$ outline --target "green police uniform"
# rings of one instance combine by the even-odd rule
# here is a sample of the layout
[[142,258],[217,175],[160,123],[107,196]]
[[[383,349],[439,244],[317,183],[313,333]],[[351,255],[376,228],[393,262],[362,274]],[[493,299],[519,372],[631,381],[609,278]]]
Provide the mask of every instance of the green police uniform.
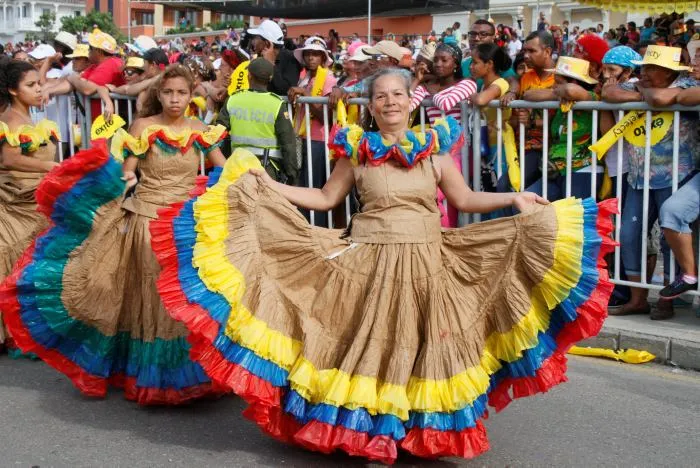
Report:
[[295,183],[297,178],[299,169],[296,154],[296,142],[292,125],[286,111],[286,105],[277,95],[263,91],[255,90],[244,90],[231,95],[217,118],[217,123],[221,123],[228,128],[232,151],[238,148],[244,148],[249,150],[259,157],[269,174],[276,180],[288,183]]

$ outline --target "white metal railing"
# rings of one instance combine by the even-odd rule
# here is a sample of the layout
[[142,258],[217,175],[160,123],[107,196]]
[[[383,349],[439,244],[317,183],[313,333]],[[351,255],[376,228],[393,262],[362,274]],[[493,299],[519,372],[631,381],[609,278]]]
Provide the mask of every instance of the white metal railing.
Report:
[[[679,118],[682,111],[700,112],[700,106],[690,107],[676,105],[664,108],[653,108],[644,103],[638,102],[615,104],[591,101],[575,103],[572,110],[591,111],[593,120],[592,143],[598,140],[597,116],[600,111],[614,111],[621,119],[625,111],[646,111],[646,138],[644,166],[641,279],[639,283],[621,280],[621,249],[619,245],[622,219],[622,176],[617,177],[614,192],[618,200],[618,213],[615,217],[614,239],[618,242],[614,255],[612,281],[617,284],[650,289],[662,289],[661,285],[648,282],[646,255],[649,230],[648,221],[652,112],[674,112],[673,127],[672,192],[676,191],[679,185],[678,172],[680,133]],[[328,98],[315,97],[299,97],[296,104],[304,107],[306,135],[305,139],[307,180],[312,184],[314,171],[324,171],[327,179],[331,171],[331,162],[328,156],[328,148],[330,129],[335,119],[335,112],[329,112]],[[461,106],[461,124],[465,133],[465,144],[462,149],[462,164],[464,180],[475,190],[481,190],[480,170],[482,159],[481,150],[481,111],[462,101]],[[312,157],[310,104],[322,104],[324,113],[323,134],[326,155],[324,167],[314,167]],[[497,112],[495,169],[499,179],[503,174],[502,160],[503,142],[502,111],[499,101],[492,101],[487,107],[496,108]],[[566,196],[570,196],[572,180],[573,112],[567,114],[567,139]],[[542,183],[543,196],[547,197],[547,177],[549,116],[545,111],[543,117]],[[129,124],[134,119],[133,97],[113,94],[115,113],[120,114],[120,110],[127,109],[126,113],[121,112]],[[78,114],[82,135],[82,148],[88,148],[90,129],[88,123],[92,121],[89,98],[82,98],[86,116]],[[513,109],[558,109],[560,102],[532,102],[516,100],[508,106]],[[520,190],[525,190],[525,126],[521,123],[519,129],[520,141],[518,146],[521,176]],[[591,154],[591,196],[597,199],[597,157]],[[424,129],[427,123],[425,108],[434,104],[428,99],[422,103],[419,112],[420,125]],[[623,137],[612,147],[617,149],[617,168],[623,168]],[[481,215],[460,215],[460,225],[481,221]],[[359,105],[361,113],[365,112],[368,101],[364,98],[349,99],[349,104]],[[346,223],[351,215],[351,204],[349,196],[345,203]],[[668,275],[673,282],[675,271],[675,261],[671,253],[671,266]],[[74,136],[71,131],[69,137],[70,155],[74,153]],[[334,227],[332,211],[328,211],[328,227]],[[75,110],[71,108],[67,117],[72,123]],[[289,116],[293,115],[294,107],[287,102]],[[315,222],[316,213],[310,211],[311,224]],[[474,170],[469,174],[469,156]],[[700,295],[700,286],[691,294]],[[698,245],[698,265],[700,265],[700,245]],[[334,116],[331,122],[328,115]]]

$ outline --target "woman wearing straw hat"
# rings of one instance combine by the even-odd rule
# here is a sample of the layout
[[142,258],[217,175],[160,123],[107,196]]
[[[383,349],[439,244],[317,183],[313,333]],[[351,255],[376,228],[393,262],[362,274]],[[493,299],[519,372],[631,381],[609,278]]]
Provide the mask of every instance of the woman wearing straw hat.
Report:
[[[649,187],[649,207],[643,207],[643,196],[645,181],[645,155],[646,139],[643,134],[636,140],[626,138],[625,149],[629,158],[630,168],[628,179],[629,184],[623,209],[621,237],[622,258],[629,281],[637,282],[641,280],[642,226],[643,210],[648,210],[649,228],[656,222],[661,207],[672,194],[674,141],[672,127],[673,113],[654,113],[654,118],[651,138]],[[641,77],[638,83],[623,83],[615,89],[607,90],[604,97],[609,102],[644,101],[653,107],[662,107],[674,104],[682,90],[697,87],[700,83],[686,74],[690,68],[680,64],[682,49],[650,44],[642,61],[632,62],[641,66]],[[679,124],[678,171],[678,181],[682,184],[696,168],[700,154],[700,142],[697,135],[698,112],[681,112]],[[653,312],[647,300],[648,290],[640,288],[631,288],[631,300],[618,311],[611,311],[612,315],[649,314],[652,320],[670,319],[674,314],[672,301],[660,301]],[[670,265],[669,249],[666,240],[662,239],[662,250],[664,258],[664,274],[667,281]]]
[[[298,96],[320,97],[329,95],[336,84],[337,80],[330,71],[333,61],[326,47],[326,42],[320,37],[314,36],[307,39],[303,47],[295,50],[294,55],[304,68],[301,73],[298,86],[290,88],[288,95],[290,103],[295,104]],[[323,116],[324,108],[323,104],[310,104],[309,109],[311,149],[311,158],[312,180],[309,180],[307,146],[306,142],[302,140],[302,159],[300,180],[301,186],[322,188],[326,182],[326,141],[323,128],[324,117]],[[295,111],[295,130],[298,136],[303,139],[307,137],[305,105],[297,105]],[[328,227],[328,222],[327,212],[315,212],[314,225]]]

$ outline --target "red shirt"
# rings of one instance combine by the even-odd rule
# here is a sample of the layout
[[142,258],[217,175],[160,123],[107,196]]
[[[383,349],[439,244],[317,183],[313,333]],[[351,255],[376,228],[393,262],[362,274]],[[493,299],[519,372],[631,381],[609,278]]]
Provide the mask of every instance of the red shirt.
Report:
[[[107,58],[99,64],[88,67],[81,75],[83,78],[101,86],[108,84],[112,84],[118,86],[125,84],[122,72],[123,66],[122,60],[115,56]],[[97,116],[101,114],[101,104],[99,99],[91,99],[91,112],[93,121]]]

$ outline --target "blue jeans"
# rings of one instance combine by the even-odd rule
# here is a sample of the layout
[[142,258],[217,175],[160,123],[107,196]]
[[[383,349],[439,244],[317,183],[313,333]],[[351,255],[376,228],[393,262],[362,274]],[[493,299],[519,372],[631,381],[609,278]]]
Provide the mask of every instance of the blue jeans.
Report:
[[[587,198],[591,196],[591,182],[592,172],[573,172],[571,179],[571,196],[578,198]],[[566,175],[558,175],[555,179],[548,179],[547,198],[550,202],[566,198]],[[542,196],[543,186],[543,181],[540,179],[526,189],[529,192],[534,192]],[[603,179],[603,173],[597,173],[596,187],[600,187]]]
[[700,212],[700,173],[697,173],[662,205],[659,217],[661,227],[675,231],[680,233],[691,234],[692,232],[690,225],[697,219]]
[[[643,218],[643,190],[631,187],[629,185],[622,213],[621,238],[621,255],[627,276],[641,276],[641,264],[642,260],[646,261],[647,253],[641,251],[642,246]],[[670,187],[661,189],[649,189],[648,221],[647,232],[649,232],[658,218],[660,207],[671,197],[672,189]],[[668,278],[670,265],[669,247],[663,235],[660,242],[663,255],[664,275]]]

